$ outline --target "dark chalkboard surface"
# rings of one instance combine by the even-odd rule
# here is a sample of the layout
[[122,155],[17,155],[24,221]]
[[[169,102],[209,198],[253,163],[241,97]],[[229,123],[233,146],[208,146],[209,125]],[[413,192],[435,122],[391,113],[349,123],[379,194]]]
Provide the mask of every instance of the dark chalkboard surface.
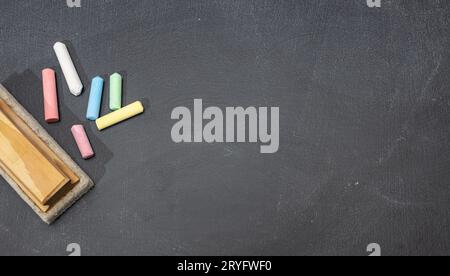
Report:
[[[371,243],[380,244],[383,255],[450,254],[450,248],[450,93],[450,2],[441,0],[414,0],[382,1],[382,8],[369,8],[365,0],[221,1],[82,0],[81,8],[68,8],[65,0],[0,0],[0,81],[41,123],[96,182],[96,188],[51,226],[44,225],[4,181],[0,179],[0,255],[67,255],[66,248],[69,243],[79,243],[83,255],[204,255],[368,255],[366,248]],[[274,154],[260,154],[257,143],[175,144],[171,138],[171,111],[178,106],[192,107],[195,98],[202,99],[205,106],[280,107],[280,150]],[[96,75],[106,77],[117,71],[124,75],[124,102],[144,101],[146,114],[103,132],[84,120],[90,81]],[[55,125],[43,124],[40,72],[46,66],[57,70],[62,122]],[[70,95],[52,48],[57,40],[68,44],[86,89],[79,99]],[[70,133],[70,125],[84,121],[97,154],[91,161],[82,161]],[[102,114],[107,112],[107,89]]]

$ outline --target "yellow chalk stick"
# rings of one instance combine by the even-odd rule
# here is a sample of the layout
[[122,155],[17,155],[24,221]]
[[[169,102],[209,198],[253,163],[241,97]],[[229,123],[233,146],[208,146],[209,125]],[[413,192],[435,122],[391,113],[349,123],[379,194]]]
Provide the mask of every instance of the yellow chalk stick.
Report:
[[141,102],[139,101],[138,101],[134,103],[120,109],[102,117],[96,120],[96,123],[97,127],[100,131],[117,124],[138,115],[144,112],[144,108]]

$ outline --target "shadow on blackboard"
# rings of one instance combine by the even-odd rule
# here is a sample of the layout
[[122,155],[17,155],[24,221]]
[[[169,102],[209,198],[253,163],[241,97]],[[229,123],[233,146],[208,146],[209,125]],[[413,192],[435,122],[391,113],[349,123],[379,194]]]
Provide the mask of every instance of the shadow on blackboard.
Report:
[[[47,124],[44,119],[43,110],[42,83],[41,78],[36,75],[32,71],[28,70],[20,74],[16,73],[7,78],[3,83],[8,90],[25,109],[29,111],[48,132],[65,150],[88,174],[94,181],[95,183],[99,182],[104,175],[106,171],[105,165],[113,158],[113,154],[94,134],[90,126],[83,120],[82,122],[64,103],[64,93],[58,93],[61,122],[54,124]],[[81,157],[75,142],[71,134],[70,127],[75,124],[83,124],[96,154],[92,159],[85,161]],[[58,90],[62,92],[61,84],[63,77],[57,77]],[[79,116],[82,118],[85,116]]]

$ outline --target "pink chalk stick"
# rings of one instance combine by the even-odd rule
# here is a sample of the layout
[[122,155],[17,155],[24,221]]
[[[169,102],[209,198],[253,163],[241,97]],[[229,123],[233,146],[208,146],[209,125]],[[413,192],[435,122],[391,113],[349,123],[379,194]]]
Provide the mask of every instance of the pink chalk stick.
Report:
[[74,125],[71,129],[71,131],[76,142],[83,159],[89,159],[93,157],[95,155],[91,145],[84,128],[82,125]]
[[57,93],[56,80],[55,71],[51,69],[47,68],[42,71],[43,88],[44,104],[45,121],[48,123],[54,123],[59,121],[59,115],[58,100]]

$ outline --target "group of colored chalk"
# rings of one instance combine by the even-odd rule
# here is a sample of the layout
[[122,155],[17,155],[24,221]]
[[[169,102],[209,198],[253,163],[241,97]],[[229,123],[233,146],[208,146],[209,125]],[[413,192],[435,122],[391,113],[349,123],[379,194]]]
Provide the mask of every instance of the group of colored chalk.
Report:
[[110,97],[109,108],[112,112],[100,118],[100,114],[104,85],[104,79],[99,76],[93,77],[91,84],[91,88],[86,116],[86,120],[95,121],[98,129],[102,130],[109,127],[142,113],[144,110],[142,103],[139,101],[122,108],[122,77],[119,73],[115,73],[110,76]]
[[[110,89],[109,108],[112,112],[104,116],[100,116],[104,85],[104,79],[99,76],[92,78],[88,105],[86,115],[86,119],[90,121],[95,121],[97,127],[100,131],[124,121],[140,114],[144,112],[144,108],[140,100],[122,108],[122,98],[123,78],[119,73],[115,73],[110,76]],[[56,74],[53,69],[47,68],[42,71],[45,122],[50,123],[59,122],[60,118],[59,114],[58,99],[56,81]],[[75,96],[80,96],[83,90],[83,86],[73,61],[65,44],[61,42],[57,42],[53,47],[70,91]],[[83,159],[87,159],[92,158],[95,154],[92,147],[83,125],[79,124],[74,126],[70,129]]]

